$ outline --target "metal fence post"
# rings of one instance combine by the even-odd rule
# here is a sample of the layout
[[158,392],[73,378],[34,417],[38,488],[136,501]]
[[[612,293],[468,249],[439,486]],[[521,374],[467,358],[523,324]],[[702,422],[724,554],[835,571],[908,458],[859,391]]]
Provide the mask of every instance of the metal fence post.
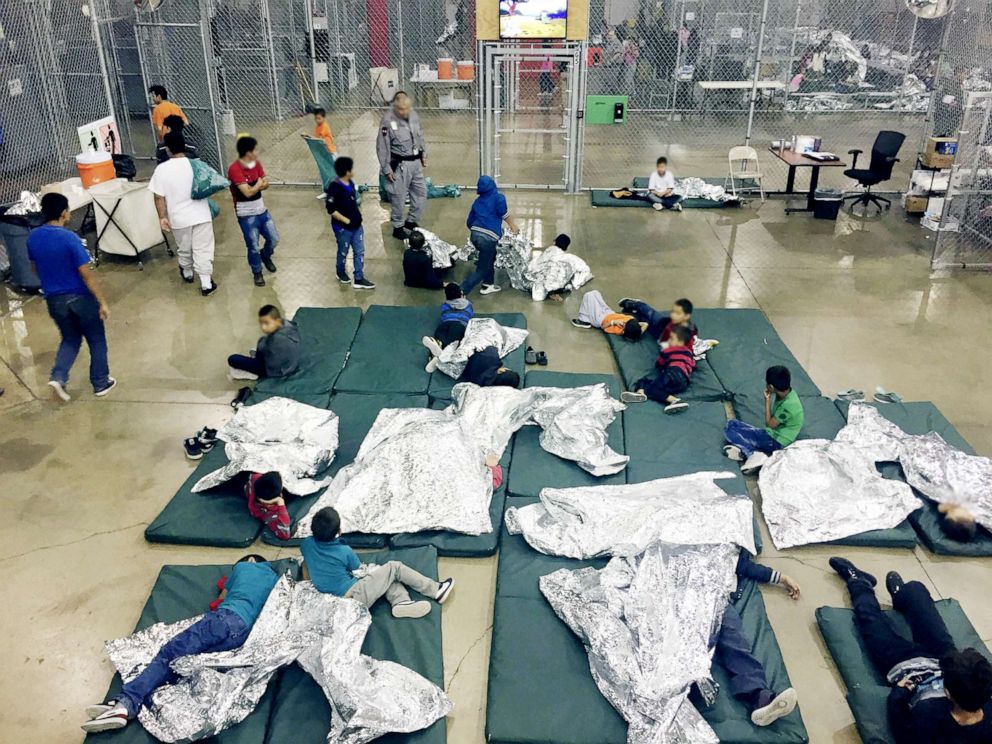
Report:
[[761,70],[763,49],[769,5],[769,0],[763,0],[754,68],[747,125],[744,144],[749,146],[751,139],[756,102],[758,93],[758,84]]

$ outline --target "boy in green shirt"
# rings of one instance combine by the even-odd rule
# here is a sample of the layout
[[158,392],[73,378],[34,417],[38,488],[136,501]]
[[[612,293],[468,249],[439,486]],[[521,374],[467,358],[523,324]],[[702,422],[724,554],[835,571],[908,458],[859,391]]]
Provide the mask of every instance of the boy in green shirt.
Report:
[[745,464],[741,468],[746,472],[758,469],[770,454],[791,444],[797,439],[804,422],[804,411],[799,397],[791,387],[791,373],[785,366],[772,366],[766,372],[764,428],[759,428],[736,419],[728,421],[725,430],[725,437],[728,443],[723,449],[726,457]]

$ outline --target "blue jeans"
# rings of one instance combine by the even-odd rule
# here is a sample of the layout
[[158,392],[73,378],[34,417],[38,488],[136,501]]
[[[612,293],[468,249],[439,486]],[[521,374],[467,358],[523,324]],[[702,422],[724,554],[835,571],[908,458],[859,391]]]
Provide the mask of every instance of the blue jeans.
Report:
[[647,303],[642,301],[635,300],[622,304],[621,311],[631,314],[639,322],[643,322],[648,324],[648,333],[655,338],[659,338],[670,319],[669,314],[660,312]]
[[684,392],[689,386],[689,378],[679,370],[672,368],[664,368],[654,378],[647,376],[636,382],[633,388],[635,390],[643,390],[648,399],[666,405],[670,396],[676,396]]
[[127,708],[129,716],[133,718],[156,690],[174,679],[171,663],[178,658],[189,655],[230,650],[241,647],[249,635],[250,629],[239,615],[230,610],[222,608],[205,615],[197,622],[167,642],[138,677],[123,686],[116,700]]
[[498,240],[490,236],[472,230],[469,237],[473,245],[479,252],[476,268],[461,284],[462,292],[466,297],[473,289],[481,283],[490,285],[495,283],[495,265]]
[[725,438],[727,442],[739,448],[745,457],[749,457],[756,451],[770,454],[782,448],[781,444],[777,441],[764,429],[748,424],[736,419],[728,420],[725,430]]
[[[270,213],[267,209],[263,214],[237,218],[243,234],[247,249],[247,258],[253,273],[262,273],[262,261],[271,258],[279,241],[279,236]],[[260,237],[265,239],[264,249],[259,249]]]
[[749,703],[754,699],[755,694],[768,688],[765,671],[760,661],[755,657],[750,642],[744,632],[740,615],[734,604],[729,604],[725,611],[721,627],[716,639],[714,659],[727,671],[730,677],[729,687],[732,695]]
[[252,357],[246,355],[236,354],[228,356],[228,364],[230,367],[256,375],[260,378],[266,377],[266,371],[264,361],[260,356]]
[[99,315],[99,304],[92,294],[61,294],[47,297],[48,311],[62,335],[50,379],[64,385],[68,383],[70,370],[75,361],[84,337],[90,350],[90,381],[95,392],[105,388],[109,383],[108,348],[104,324]]
[[334,225],[334,233],[337,244],[337,250],[336,271],[340,274],[345,272],[346,268],[345,262],[350,248],[353,256],[354,279],[364,279],[364,227],[360,226],[354,230],[348,230]]
[[664,197],[660,197],[654,194],[648,193],[648,200],[653,203],[662,204],[665,209],[673,209],[684,197],[674,194]]

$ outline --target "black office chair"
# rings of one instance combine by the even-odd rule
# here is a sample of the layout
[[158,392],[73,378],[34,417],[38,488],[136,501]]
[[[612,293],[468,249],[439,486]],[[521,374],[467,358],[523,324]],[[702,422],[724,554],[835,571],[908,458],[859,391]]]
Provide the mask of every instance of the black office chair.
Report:
[[858,181],[866,190],[845,197],[845,201],[852,200],[851,208],[860,203],[867,207],[870,202],[874,204],[881,210],[891,208],[891,200],[871,193],[871,187],[890,179],[894,165],[898,160],[897,155],[905,138],[904,134],[894,131],[883,130],[879,132],[872,147],[870,163],[868,169],[857,169],[857,156],[864,151],[852,148],[848,153],[854,156],[851,168],[844,171],[844,175]]

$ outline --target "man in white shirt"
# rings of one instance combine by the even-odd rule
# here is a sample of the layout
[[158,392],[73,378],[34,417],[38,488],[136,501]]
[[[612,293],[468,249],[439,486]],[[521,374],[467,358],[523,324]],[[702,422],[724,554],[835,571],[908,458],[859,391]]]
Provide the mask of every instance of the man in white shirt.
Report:
[[194,273],[199,276],[202,296],[209,296],[218,288],[212,277],[215,244],[210,209],[207,199],[192,199],[193,169],[187,156],[185,142],[181,132],[173,130],[165,134],[164,143],[171,158],[157,166],[149,183],[149,188],[152,192],[162,229],[173,233],[176,242],[180,273],[185,283],[195,282]]
[[682,211],[681,201],[682,197],[674,193],[676,183],[673,174],[667,170],[667,158],[663,156],[656,160],[656,171],[650,175],[647,195],[655,210],[660,211],[666,208],[677,211]]

